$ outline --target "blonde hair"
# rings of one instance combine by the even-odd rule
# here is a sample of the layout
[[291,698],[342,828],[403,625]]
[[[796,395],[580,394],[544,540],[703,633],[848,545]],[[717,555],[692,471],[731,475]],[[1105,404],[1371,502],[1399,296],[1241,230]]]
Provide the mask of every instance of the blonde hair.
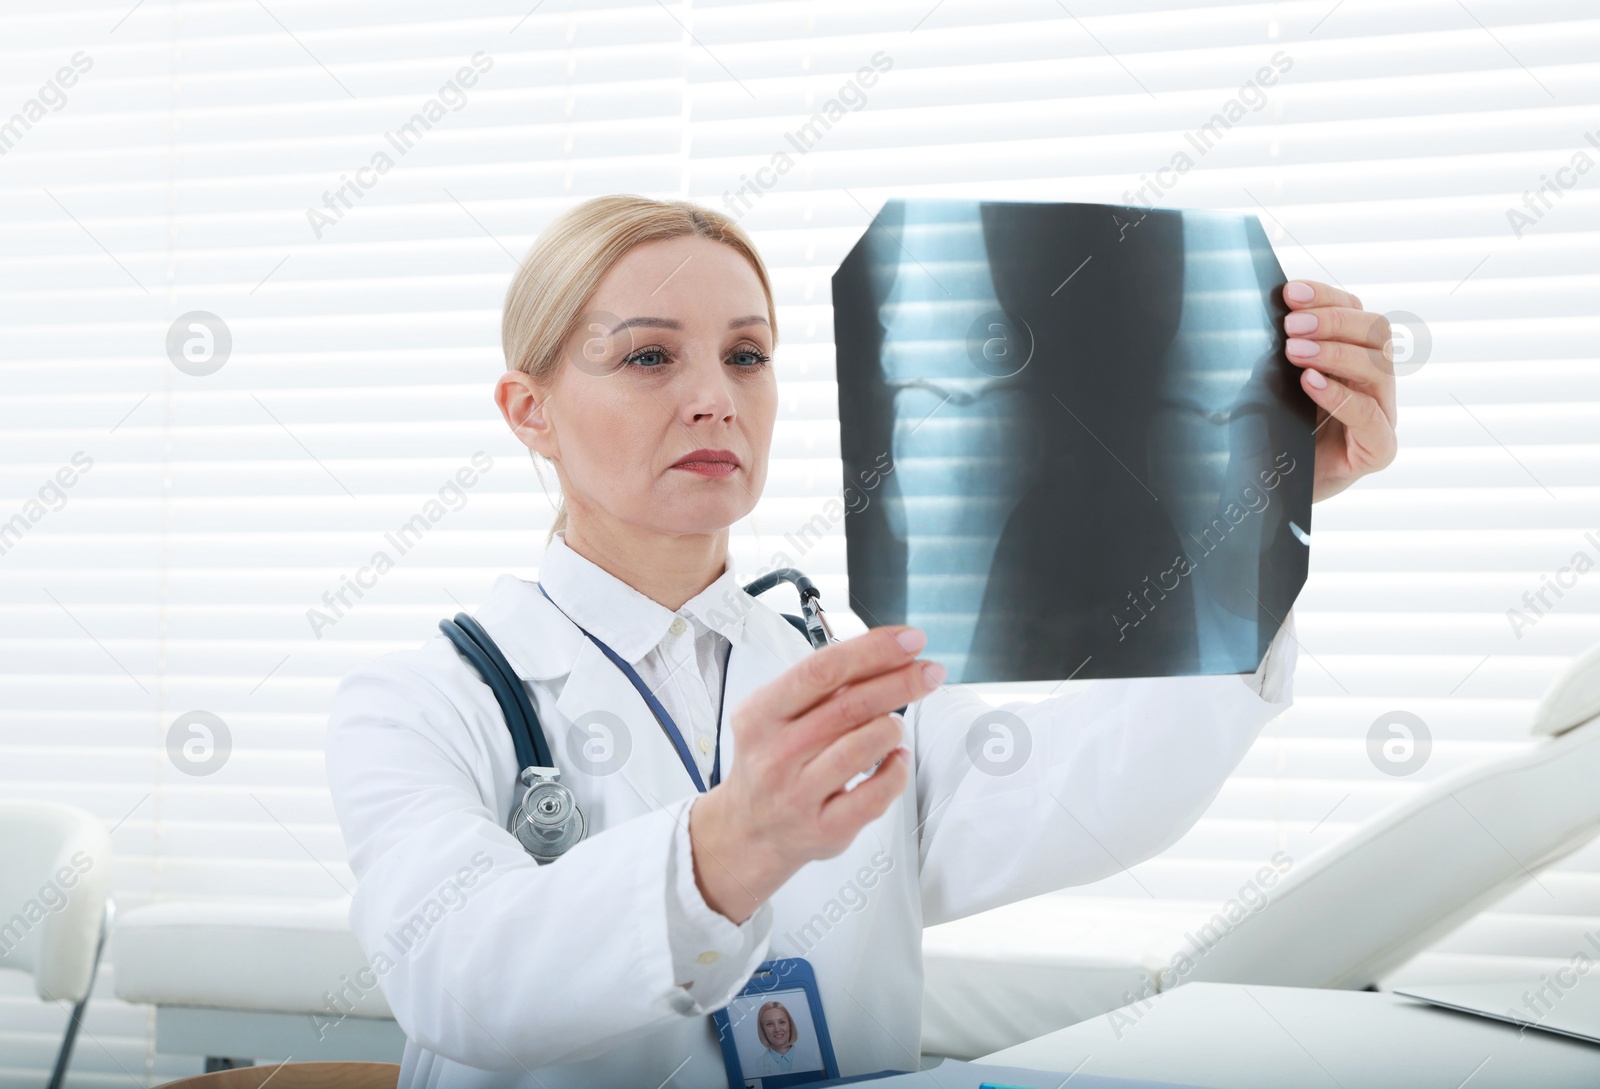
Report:
[[763,1021],[764,1015],[769,1009],[776,1008],[782,1012],[790,1027],[790,1041],[791,1047],[797,1042],[794,1038],[797,1032],[796,1026],[792,1016],[782,1002],[775,1000],[771,1000],[762,1005],[758,1011],[757,1018],[757,1024],[758,1034],[763,1044],[768,1047],[772,1046]]
[[[546,388],[554,381],[564,348],[596,287],[616,263],[635,246],[648,242],[696,235],[731,246],[750,263],[765,293],[774,346],[778,331],[771,286],[767,271],[750,238],[734,220],[721,213],[684,200],[657,200],[629,193],[590,198],[558,216],[538,236],[509,286],[502,316],[502,345],[508,369],[521,370]],[[546,543],[567,524],[567,505],[562,497]],[[542,456],[529,450],[537,472]]]

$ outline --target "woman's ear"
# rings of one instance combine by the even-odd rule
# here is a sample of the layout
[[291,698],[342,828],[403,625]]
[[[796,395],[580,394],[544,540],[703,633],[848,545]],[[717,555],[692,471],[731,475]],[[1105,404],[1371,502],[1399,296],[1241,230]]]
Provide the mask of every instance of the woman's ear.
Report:
[[540,386],[527,374],[519,370],[507,370],[495,387],[495,400],[513,434],[531,450],[552,460],[559,460],[559,449],[554,426],[549,413],[549,390]]

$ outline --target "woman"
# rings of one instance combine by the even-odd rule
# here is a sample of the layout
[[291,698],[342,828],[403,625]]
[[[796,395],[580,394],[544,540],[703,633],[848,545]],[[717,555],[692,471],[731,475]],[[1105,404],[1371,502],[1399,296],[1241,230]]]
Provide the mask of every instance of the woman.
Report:
[[800,1046],[793,1018],[784,1004],[778,1001],[769,1001],[760,1007],[757,1017],[758,1036],[763,1046],[762,1054],[757,1065],[756,1074],[762,1076],[796,1073],[823,1069],[812,1053],[812,1049]]
[[[536,583],[504,573],[475,614],[530,691],[562,776],[588,821],[588,835],[552,864],[538,865],[506,829],[522,792],[512,740],[491,691],[442,634],[353,670],[338,687],[329,725],[326,767],[358,885],[350,921],[406,1038],[403,1087],[717,1087],[728,1084],[711,1012],[726,1006],[765,959],[802,956],[811,964],[841,1074],[919,1067],[922,927],[1115,873],[1166,848],[1198,819],[1266,722],[1287,706],[1295,646],[1286,624],[1256,674],[1110,682],[1009,709],[1032,732],[1033,753],[1004,776],[976,767],[965,740],[989,705],[917,657],[926,637],[912,626],[882,627],[816,652],[778,613],[746,596],[727,562],[728,527],[750,512],[764,488],[779,392],[771,362],[778,329],[767,272],[744,232],[723,215],[688,204],[617,195],[584,202],[542,233],[511,284],[502,323],[508,369],[494,395],[516,438],[555,467],[563,499]],[[1287,284],[1289,348],[1307,394],[1332,417],[1319,431],[1314,494],[1322,499],[1393,458],[1394,382],[1380,362],[1388,325],[1344,292],[1321,284]],[[682,732],[695,766],[682,760],[645,700],[596,639],[636,670]]]

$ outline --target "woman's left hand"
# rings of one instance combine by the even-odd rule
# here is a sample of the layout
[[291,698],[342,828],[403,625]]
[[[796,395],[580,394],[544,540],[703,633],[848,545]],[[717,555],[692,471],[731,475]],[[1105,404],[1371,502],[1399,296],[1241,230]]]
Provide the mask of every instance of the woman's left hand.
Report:
[[1300,386],[1318,406],[1312,502],[1338,494],[1362,476],[1383,469],[1393,461],[1397,449],[1395,380],[1390,324],[1386,317],[1363,310],[1357,296],[1319,282],[1299,280],[1286,284],[1282,294],[1291,311],[1284,320],[1288,361],[1302,368]]

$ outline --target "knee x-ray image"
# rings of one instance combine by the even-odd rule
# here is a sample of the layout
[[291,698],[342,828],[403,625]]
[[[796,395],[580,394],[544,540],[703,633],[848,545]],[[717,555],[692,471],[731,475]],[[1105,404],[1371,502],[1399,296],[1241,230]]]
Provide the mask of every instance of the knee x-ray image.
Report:
[[1298,370],[1283,357],[1283,274],[1256,216],[1081,204],[917,199],[888,202],[832,277],[851,609],[868,625],[911,623],[928,632],[927,656],[945,664],[954,682],[1169,676],[1255,671],[1306,578],[1310,540],[1315,406],[1298,386]]

